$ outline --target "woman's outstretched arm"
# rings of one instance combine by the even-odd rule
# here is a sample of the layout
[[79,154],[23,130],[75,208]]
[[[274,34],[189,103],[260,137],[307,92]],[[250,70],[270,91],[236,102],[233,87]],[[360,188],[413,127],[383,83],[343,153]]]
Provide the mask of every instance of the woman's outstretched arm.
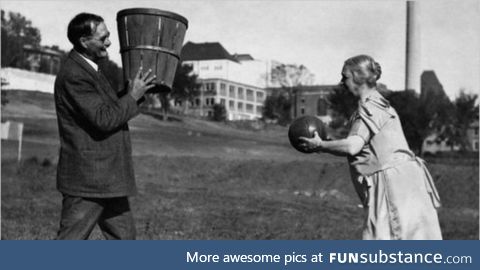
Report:
[[328,141],[325,141],[320,138],[316,131],[313,138],[300,137],[300,139],[305,142],[301,145],[309,150],[313,150],[317,152],[324,152],[339,156],[355,155],[360,152],[365,144],[365,142],[363,138],[357,135],[353,135],[348,137],[344,139]]

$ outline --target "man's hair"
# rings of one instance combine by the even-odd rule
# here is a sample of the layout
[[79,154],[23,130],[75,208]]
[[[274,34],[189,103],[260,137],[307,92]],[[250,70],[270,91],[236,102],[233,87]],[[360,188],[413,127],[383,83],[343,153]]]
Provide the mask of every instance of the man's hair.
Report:
[[83,37],[90,36],[94,34],[96,30],[96,28],[100,23],[104,22],[103,18],[97,15],[88,13],[80,13],[73,18],[70,22],[68,26],[68,30],[67,34],[69,41],[73,44],[74,48],[78,49],[82,48],[80,44],[80,38]]

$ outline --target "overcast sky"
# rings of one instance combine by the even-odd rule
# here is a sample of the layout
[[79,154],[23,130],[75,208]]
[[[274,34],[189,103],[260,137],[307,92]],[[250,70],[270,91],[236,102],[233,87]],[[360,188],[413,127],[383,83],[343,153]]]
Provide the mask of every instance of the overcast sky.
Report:
[[[303,64],[314,73],[317,84],[334,84],[339,81],[341,68],[345,59],[358,54],[370,54],[381,64],[383,72],[381,81],[391,89],[398,90],[404,88],[406,3],[402,0],[382,1],[346,1],[282,0],[278,1],[258,0],[214,0],[140,1],[99,0],[12,1],[0,0],[1,9],[19,12],[31,20],[34,26],[40,29],[42,37],[42,45],[57,45],[68,51],[71,47],[66,36],[67,23],[79,12],[90,12],[103,16],[111,33],[110,58],[121,65],[116,22],[116,13],[121,9],[137,7],[157,8],[181,14],[190,21],[185,41],[200,42],[219,42],[231,53],[248,53],[259,59],[271,59],[286,63]],[[459,1],[436,0],[419,2],[422,47],[421,64],[423,70],[434,70],[449,96],[453,99],[461,87],[477,94],[480,90],[480,1],[473,0]]]

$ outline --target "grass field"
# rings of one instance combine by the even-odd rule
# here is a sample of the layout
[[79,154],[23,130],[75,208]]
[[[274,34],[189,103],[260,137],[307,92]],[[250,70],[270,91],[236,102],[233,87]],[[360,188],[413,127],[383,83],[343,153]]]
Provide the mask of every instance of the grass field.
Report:
[[[286,136],[286,128],[271,126],[258,130],[240,130],[225,124],[186,118],[181,121],[160,121],[150,115],[141,115],[130,122],[136,176],[139,194],[131,200],[136,220],[138,239],[360,239],[361,233],[363,212],[352,186],[346,160],[328,155],[306,155],[296,152],[289,146]],[[51,95],[24,91],[11,91],[6,94],[10,102],[2,108],[2,119],[25,122],[24,140],[21,165],[16,164],[17,141],[2,141],[1,188],[2,202],[2,239],[54,239],[58,225],[61,202],[61,196],[55,188],[55,177],[58,148],[58,139],[55,114]],[[478,239],[478,207],[479,203],[478,162],[445,163],[436,159],[429,167],[434,177],[444,206],[439,212],[444,239]],[[102,239],[101,233],[96,228],[90,239]]]

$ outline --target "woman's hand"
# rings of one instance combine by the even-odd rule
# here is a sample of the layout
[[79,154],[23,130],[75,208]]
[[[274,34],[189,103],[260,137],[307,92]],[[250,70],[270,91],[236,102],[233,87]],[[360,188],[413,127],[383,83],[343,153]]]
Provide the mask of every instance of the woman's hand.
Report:
[[323,141],[320,137],[317,131],[314,132],[314,137],[312,138],[303,137],[299,137],[299,140],[305,142],[299,145],[305,149],[305,150],[309,151],[313,150],[314,151],[318,151],[322,150],[322,145]]

